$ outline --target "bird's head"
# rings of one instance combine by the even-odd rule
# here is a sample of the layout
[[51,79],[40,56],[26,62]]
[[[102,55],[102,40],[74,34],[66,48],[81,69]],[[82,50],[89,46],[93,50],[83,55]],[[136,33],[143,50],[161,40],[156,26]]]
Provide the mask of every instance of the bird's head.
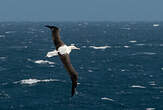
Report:
[[44,26],[48,28],[52,30],[50,31],[53,31],[58,32],[59,30],[59,28],[55,26],[52,26],[46,25]]
[[75,47],[77,46],[72,45],[68,47],[72,48],[70,49],[75,49],[80,50],[80,48]]

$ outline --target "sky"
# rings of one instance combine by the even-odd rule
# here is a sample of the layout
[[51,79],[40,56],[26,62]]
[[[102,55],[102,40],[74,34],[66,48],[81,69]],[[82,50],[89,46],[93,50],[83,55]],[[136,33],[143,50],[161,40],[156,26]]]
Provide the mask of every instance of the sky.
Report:
[[163,0],[0,0],[0,21],[162,21],[163,19]]

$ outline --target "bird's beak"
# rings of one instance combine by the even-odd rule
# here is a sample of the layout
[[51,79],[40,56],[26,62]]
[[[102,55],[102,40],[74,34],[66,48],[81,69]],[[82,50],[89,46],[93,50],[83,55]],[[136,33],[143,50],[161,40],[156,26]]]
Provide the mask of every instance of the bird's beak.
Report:
[[51,29],[52,29],[52,26],[46,25],[44,26]]
[[80,50],[80,48],[75,47],[74,49]]

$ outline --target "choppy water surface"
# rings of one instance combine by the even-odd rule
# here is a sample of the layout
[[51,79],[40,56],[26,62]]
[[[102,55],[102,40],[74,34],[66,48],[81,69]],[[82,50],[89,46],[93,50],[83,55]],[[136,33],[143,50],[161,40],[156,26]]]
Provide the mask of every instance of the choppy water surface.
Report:
[[[32,23],[28,22],[20,23],[0,23],[0,110],[52,110],[56,109],[63,110],[88,110],[92,109],[97,110],[158,110],[163,109],[163,41],[163,23],[145,23],[141,22],[137,23],[122,22],[124,23],[100,22],[50,22]],[[55,49],[52,42],[50,30],[44,28],[44,24],[54,24],[61,28],[61,39],[68,45],[74,44],[81,50],[73,50],[70,55],[73,66],[75,67],[79,74],[79,82],[76,95],[72,98],[70,97],[71,93],[71,82],[68,75],[58,57],[57,56],[50,58],[46,57],[47,53]]]

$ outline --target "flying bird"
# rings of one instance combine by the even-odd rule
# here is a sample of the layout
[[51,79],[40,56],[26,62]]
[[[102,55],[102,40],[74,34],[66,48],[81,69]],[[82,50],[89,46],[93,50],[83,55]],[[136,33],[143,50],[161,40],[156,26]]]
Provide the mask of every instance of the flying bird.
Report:
[[59,56],[61,60],[64,65],[65,68],[69,74],[72,82],[72,89],[71,96],[73,96],[74,95],[76,90],[78,77],[78,73],[77,73],[72,65],[70,60],[69,53],[70,53],[72,48],[75,48],[72,46],[70,47],[64,44],[64,43],[60,38],[60,31],[58,27],[54,26],[52,26],[46,25],[45,27],[49,28],[52,32],[52,39],[54,44],[56,48],[55,52],[54,50],[55,55],[59,55]]

